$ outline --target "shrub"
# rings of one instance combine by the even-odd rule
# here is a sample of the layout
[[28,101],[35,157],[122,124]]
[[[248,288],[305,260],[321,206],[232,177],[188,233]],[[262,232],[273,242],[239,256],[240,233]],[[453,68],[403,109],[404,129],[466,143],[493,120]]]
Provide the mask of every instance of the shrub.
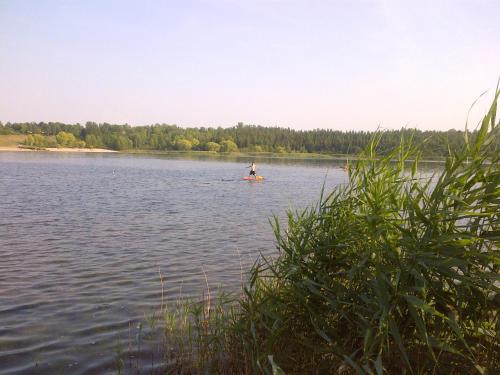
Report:
[[99,137],[93,134],[89,134],[85,136],[85,140],[87,147],[92,148],[96,148],[103,147],[102,143]]
[[225,140],[221,142],[221,146],[220,151],[223,152],[236,152],[238,149],[237,144],[230,140]]
[[192,144],[189,140],[182,138],[180,138],[175,141],[175,148],[178,150],[184,151],[188,151],[191,150],[192,146]]
[[111,142],[112,148],[119,151],[122,150],[126,150],[132,148],[132,142],[127,136],[119,134],[113,134],[111,138]]
[[77,143],[77,140],[73,134],[67,132],[61,131],[56,135],[56,139],[58,144],[63,147],[75,147]]
[[207,141],[206,148],[207,151],[218,152],[220,151],[221,147],[218,143],[214,142],[208,142]]
[[28,135],[24,141],[24,144],[28,146],[33,146],[34,144],[34,137],[32,135]]
[[194,148],[197,148],[199,146],[200,142],[197,138],[192,137],[188,138],[188,140],[191,144],[193,149]]
[[25,140],[24,143],[25,145],[35,147],[41,147],[41,148],[49,146],[49,143],[46,137],[40,134],[36,134],[32,135],[28,135]]

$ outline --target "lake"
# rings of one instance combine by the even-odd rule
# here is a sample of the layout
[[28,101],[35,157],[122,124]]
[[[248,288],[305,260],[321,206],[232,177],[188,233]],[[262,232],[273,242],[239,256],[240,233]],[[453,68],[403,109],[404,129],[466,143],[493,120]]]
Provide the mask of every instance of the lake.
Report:
[[122,351],[130,361],[145,369],[161,365],[162,347],[153,339],[138,349],[137,338],[147,330],[147,317],[159,308],[161,297],[160,271],[164,279],[165,300],[172,302],[181,297],[198,299],[205,287],[205,271],[211,289],[237,292],[241,285],[241,269],[248,270],[261,253],[271,255],[276,253],[274,238],[269,219],[274,213],[283,218],[287,207],[303,208],[317,201],[323,184],[327,190],[346,181],[348,175],[339,168],[343,161],[303,161],[256,159],[258,174],[265,176],[265,182],[244,182],[251,159],[190,158],[110,154],[83,154],[34,152],[0,153],[0,374],[76,374],[115,373],[117,352]]

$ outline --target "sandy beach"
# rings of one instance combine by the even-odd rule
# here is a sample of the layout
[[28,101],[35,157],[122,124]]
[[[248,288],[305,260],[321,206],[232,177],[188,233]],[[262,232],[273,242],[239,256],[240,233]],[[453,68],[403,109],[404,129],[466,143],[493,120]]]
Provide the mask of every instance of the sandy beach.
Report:
[[113,150],[98,148],[91,148],[93,149],[87,148],[47,148],[44,150],[52,152],[75,152],[96,153],[114,153],[118,151]]
[[27,151],[35,151],[33,150],[27,149],[15,147],[9,146],[3,146],[1,147],[0,148],[0,152],[5,151],[10,152]]
[[91,148],[47,148],[39,150],[19,147],[11,146],[6,147],[0,147],[0,151],[13,152],[38,152],[42,151],[55,152],[69,152],[92,153],[113,153],[118,151],[98,148],[89,149]]

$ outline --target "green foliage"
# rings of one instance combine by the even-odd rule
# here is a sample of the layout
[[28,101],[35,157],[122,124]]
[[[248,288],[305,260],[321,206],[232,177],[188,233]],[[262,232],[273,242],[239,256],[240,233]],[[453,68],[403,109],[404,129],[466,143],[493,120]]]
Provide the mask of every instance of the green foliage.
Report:
[[49,142],[47,140],[43,135],[38,134],[34,134],[33,137],[33,145],[39,147],[43,147],[47,146]]
[[27,136],[25,142],[24,140],[24,144],[28,146],[44,148],[49,146],[49,142],[45,136],[38,134],[31,135],[31,134]]
[[7,135],[14,134],[14,131],[10,128],[6,126],[3,125],[1,121],[0,124],[0,135]]
[[349,166],[349,183],[335,189],[314,208],[289,213],[285,230],[276,218],[274,226],[280,256],[273,261],[262,261],[253,268],[249,285],[240,304],[240,315],[231,328],[234,341],[239,343],[240,355],[250,362],[255,372],[272,373],[277,364],[289,374],[332,373],[346,368],[353,372],[370,374],[475,373],[498,373],[500,366],[499,322],[500,300],[499,276],[500,256],[499,251],[500,177],[497,141],[500,126],[495,117],[499,91],[474,140],[466,138],[462,149],[450,153],[443,170],[434,176],[424,176],[417,171],[423,147],[410,137],[401,137],[399,147],[383,156],[376,152],[386,134],[376,134],[357,162]]
[[32,135],[28,135],[25,140],[24,143],[25,145],[30,146],[34,146],[34,137]]
[[235,142],[234,142],[230,140],[225,140],[221,142],[220,147],[221,145],[220,150],[222,152],[236,152],[238,149],[238,147]]
[[127,137],[121,134],[113,134],[109,143],[111,147],[115,150],[126,150],[131,148],[132,146],[132,141]]
[[87,134],[85,137],[85,142],[88,148],[99,148],[103,147],[101,140],[96,135],[92,134]]
[[[130,149],[139,149],[166,150],[177,149],[176,140],[180,138],[188,140],[191,144],[193,150],[205,149],[208,142],[221,143],[226,140],[234,142],[239,150],[259,152],[266,151],[292,152],[343,154],[357,154],[368,145],[373,134],[361,131],[348,132],[320,129],[302,131],[286,128],[267,127],[241,124],[228,128],[181,128],[175,125],[157,124],[146,126],[112,125],[107,123],[88,122],[84,127],[79,124],[41,123],[7,123],[0,127],[0,132],[6,134],[41,134],[50,137],[61,132],[70,133],[77,139],[85,141],[91,147],[103,147],[123,150]],[[448,146],[452,150],[459,150],[465,146],[463,132],[452,130],[443,132],[403,129],[398,131],[387,131],[377,145],[377,153],[384,155],[397,146],[401,136],[407,137],[411,134],[416,142],[421,143],[426,140],[422,145],[423,155],[428,158],[447,156]]]
[[282,146],[276,146],[275,151],[277,153],[286,153],[286,148]]
[[197,138],[192,137],[188,138],[188,140],[191,144],[193,149],[194,148],[198,148],[199,144],[200,146],[200,142]]
[[218,152],[220,151],[221,147],[218,143],[214,142],[207,142],[206,145],[206,149],[207,151]]
[[227,329],[232,325],[232,321],[236,315],[233,297],[221,293],[214,300],[210,300],[210,289],[207,297],[200,301],[182,300],[170,305],[166,304],[162,314],[164,325],[165,341],[170,348],[175,348],[166,354],[166,362],[170,364],[168,374],[219,374],[223,373],[232,374],[243,374],[241,365],[228,356],[233,350],[231,341],[227,335]]
[[56,135],[57,144],[63,147],[79,147],[79,140],[77,140],[75,136],[71,133],[70,133],[62,131]]
[[175,148],[178,150],[183,151],[187,151],[191,150],[192,146],[193,146],[191,142],[189,140],[182,138],[178,138],[175,142]]

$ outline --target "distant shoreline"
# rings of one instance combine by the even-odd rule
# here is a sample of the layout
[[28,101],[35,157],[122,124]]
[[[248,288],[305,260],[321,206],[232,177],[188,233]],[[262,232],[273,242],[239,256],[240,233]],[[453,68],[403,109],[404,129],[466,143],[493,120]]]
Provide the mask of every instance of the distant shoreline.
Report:
[[356,159],[356,156],[352,155],[341,155],[310,153],[284,153],[240,151],[232,152],[221,152],[190,150],[191,151],[168,150],[144,150],[137,149],[133,150],[124,150],[119,152],[125,154],[150,155],[177,155],[181,156],[185,155],[198,156],[208,156],[216,158],[241,157],[252,158],[268,158],[291,159],[339,160]]
[[[159,150],[127,150],[119,151],[100,148],[34,148],[14,146],[0,146],[0,152],[55,152],[78,153],[114,153],[130,155],[154,155],[177,156],[205,156],[224,159],[231,158],[250,158],[301,160],[346,161],[350,160],[353,161],[358,159],[358,155],[334,155],[311,153],[283,153],[261,152],[237,152],[225,153],[205,151],[185,151],[167,150],[163,151]],[[425,163],[436,163],[440,164],[445,162],[445,160],[433,159],[422,159],[421,161]]]
[[118,151],[114,150],[99,148],[75,148],[61,147],[57,148],[53,147],[36,147],[30,146],[18,145],[16,146],[0,146],[0,152],[59,152],[92,153],[116,153],[134,155],[175,155],[184,156],[188,155],[195,156],[211,156],[216,158],[239,157],[258,158],[256,157],[265,158],[302,159],[312,159],[337,160],[356,159],[356,156],[350,155],[333,155],[313,153],[283,153],[261,152],[232,152],[228,153],[205,151],[154,150],[140,149]]
[[[267,159],[279,160],[326,161],[334,161],[341,162],[359,160],[358,153],[347,154],[335,153],[328,153],[328,151],[314,152],[286,151],[282,146],[280,152],[260,150],[256,151],[251,148],[242,148],[229,152],[198,150],[177,150],[171,149],[165,150],[146,148],[142,149],[128,148],[121,150],[115,150],[108,148],[57,147],[57,141],[55,136],[46,137],[45,142],[26,142],[29,135],[21,134],[2,134],[0,137],[0,152],[16,152],[35,151],[77,153],[114,153],[130,155],[153,155],[174,157],[195,158],[201,157],[216,160],[221,160],[250,159],[262,160]],[[425,157],[421,160],[430,163],[444,163],[446,157],[435,156],[431,156],[427,159]],[[42,144],[46,146],[36,146],[36,144]],[[83,141],[79,145],[86,145]],[[77,141],[70,144],[77,144]]]
[[[131,149],[129,150],[117,151],[121,154],[138,155],[156,155],[201,156],[208,156],[216,158],[245,158],[280,159],[301,160],[344,161],[352,161],[359,160],[359,156],[352,154],[331,154],[309,153],[291,152],[285,153],[263,152],[247,152],[241,151],[225,153],[221,152],[203,151],[198,151],[156,150],[149,150]],[[423,159],[419,160],[424,163],[436,163],[440,164],[445,163],[445,159]],[[407,160],[407,162],[412,162],[415,160]]]

